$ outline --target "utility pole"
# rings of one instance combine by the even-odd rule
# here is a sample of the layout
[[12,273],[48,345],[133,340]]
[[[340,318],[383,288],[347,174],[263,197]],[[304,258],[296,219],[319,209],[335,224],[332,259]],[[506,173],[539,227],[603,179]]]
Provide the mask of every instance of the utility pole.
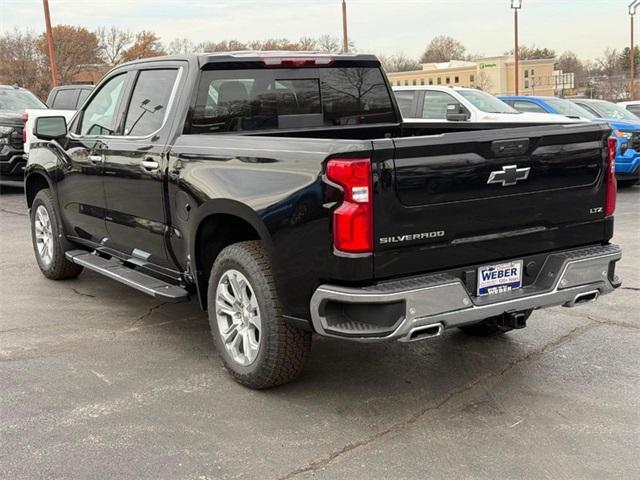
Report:
[[349,49],[348,33],[347,28],[347,11],[346,0],[342,0],[342,12],[343,34],[343,53],[348,53]]
[[636,51],[634,41],[634,19],[637,8],[640,4],[640,0],[633,0],[629,5],[630,27],[630,48],[629,52],[630,74],[629,94],[630,100],[635,100],[635,58],[636,60],[635,51]]
[[514,57],[515,63],[514,67],[515,91],[515,95],[519,95],[519,52],[518,29],[518,11],[522,6],[522,0],[511,0],[511,7],[514,11],[514,40],[515,38]]
[[57,64],[54,45],[53,40],[52,32],[49,9],[48,0],[43,0],[43,4],[45,17],[46,31],[48,49],[48,53],[50,64],[52,84],[52,87],[55,87],[59,85],[58,77]]

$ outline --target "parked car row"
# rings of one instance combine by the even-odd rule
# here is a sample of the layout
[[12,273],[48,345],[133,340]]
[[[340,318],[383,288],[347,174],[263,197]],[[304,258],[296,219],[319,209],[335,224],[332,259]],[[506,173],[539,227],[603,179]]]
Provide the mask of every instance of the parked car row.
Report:
[[27,155],[31,144],[35,139],[32,133],[36,118],[43,116],[62,115],[69,120],[86,99],[94,86],[88,85],[75,85],[56,87],[52,89],[45,104],[32,93],[25,89],[17,86],[9,86],[1,85],[0,90],[0,184],[7,186],[23,186],[24,172],[27,161]]
[[[425,86],[407,86],[393,88],[400,109],[406,122],[452,122],[489,123],[495,125],[588,122],[606,122],[612,130],[612,136],[616,141],[616,176],[621,187],[632,186],[640,180],[640,119],[623,106],[601,100],[578,99],[570,100],[554,97],[532,96],[494,96],[476,89],[453,87]],[[627,102],[626,107],[630,108],[638,103]]]

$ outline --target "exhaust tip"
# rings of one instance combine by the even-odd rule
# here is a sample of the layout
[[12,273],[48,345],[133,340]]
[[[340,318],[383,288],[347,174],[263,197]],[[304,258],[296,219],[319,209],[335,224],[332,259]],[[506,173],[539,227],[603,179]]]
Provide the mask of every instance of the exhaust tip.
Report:
[[574,307],[578,305],[594,302],[598,299],[600,294],[599,290],[592,290],[594,291],[584,292],[576,295],[572,301],[568,302],[563,306],[567,307]]
[[412,329],[405,339],[405,341],[415,341],[422,340],[439,336],[444,332],[444,325],[441,323],[437,323],[435,324],[425,325]]

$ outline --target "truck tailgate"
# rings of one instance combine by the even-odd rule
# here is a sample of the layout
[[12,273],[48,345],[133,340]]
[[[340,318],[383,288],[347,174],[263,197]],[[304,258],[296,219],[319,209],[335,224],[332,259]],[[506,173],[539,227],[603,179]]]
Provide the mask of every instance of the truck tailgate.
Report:
[[393,148],[378,148],[376,154],[379,167],[378,191],[374,197],[375,233],[375,274],[377,279],[480,263],[606,241],[610,235],[603,212],[605,195],[604,174],[607,158],[608,127],[598,124],[586,123],[450,133],[432,136],[397,138],[393,140]]

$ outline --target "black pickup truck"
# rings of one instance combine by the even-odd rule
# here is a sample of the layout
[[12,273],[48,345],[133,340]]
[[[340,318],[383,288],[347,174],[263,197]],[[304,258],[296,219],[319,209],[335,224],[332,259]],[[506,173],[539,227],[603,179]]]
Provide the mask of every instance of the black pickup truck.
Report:
[[371,55],[244,52],[146,59],[118,66],[105,76],[67,127],[63,117],[38,117],[25,182],[36,258],[44,275],[53,279],[72,278],[85,267],[170,303],[196,296],[208,315],[216,348],[233,378],[246,385],[261,389],[290,381],[302,371],[313,334],[366,342],[397,340],[406,342],[434,337],[453,327],[475,335],[497,334],[524,327],[532,310],[557,305],[572,307],[613,291],[621,283],[614,271],[621,249],[611,243],[616,190],[609,128],[593,123],[517,126],[459,123],[404,124],[379,61]]

